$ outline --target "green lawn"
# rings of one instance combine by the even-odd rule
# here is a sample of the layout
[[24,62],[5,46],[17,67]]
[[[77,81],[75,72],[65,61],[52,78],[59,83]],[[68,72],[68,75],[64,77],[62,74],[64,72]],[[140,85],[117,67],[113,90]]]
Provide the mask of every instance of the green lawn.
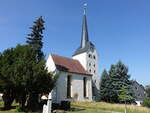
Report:
[[[125,105],[121,104],[111,104],[103,102],[75,102],[71,104],[71,108],[73,108],[69,111],[66,112],[68,113],[124,113],[124,111]],[[150,113],[150,109],[148,108],[143,107],[139,107],[132,105],[127,105],[127,113]],[[15,108],[10,110],[4,111],[0,111],[0,113],[18,113],[16,109]],[[59,113],[62,113],[62,111],[59,111]]]
[[[82,108],[86,110],[83,110],[71,112],[68,113],[124,113],[125,105],[123,104],[111,104],[103,102],[74,102],[73,104],[72,102],[72,107],[75,108]],[[139,107],[132,105],[127,105],[127,113],[150,113],[150,109],[148,108],[143,107]]]
[[[3,101],[0,101],[0,113],[25,113],[23,112],[18,112],[17,109],[18,104],[14,104],[12,105],[12,109],[8,110],[3,110]],[[38,113],[40,112],[35,112]]]

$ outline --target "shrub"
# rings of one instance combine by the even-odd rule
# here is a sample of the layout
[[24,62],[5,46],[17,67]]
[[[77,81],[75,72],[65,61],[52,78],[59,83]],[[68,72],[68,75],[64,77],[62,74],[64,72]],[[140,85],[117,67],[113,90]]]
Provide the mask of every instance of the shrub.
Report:
[[16,108],[16,112],[22,112],[22,110],[20,106],[17,106]]
[[145,98],[143,101],[142,105],[146,107],[149,107],[150,109],[150,98]]

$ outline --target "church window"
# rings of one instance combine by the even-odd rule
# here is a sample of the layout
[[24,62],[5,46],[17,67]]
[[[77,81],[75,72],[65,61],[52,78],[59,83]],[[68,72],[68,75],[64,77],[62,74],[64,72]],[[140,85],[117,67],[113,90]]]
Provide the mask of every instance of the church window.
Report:
[[96,59],[95,55],[94,54],[93,58]]
[[89,63],[89,66],[91,66],[91,63]]
[[89,54],[89,58],[91,58],[91,54]]
[[93,66],[95,67],[95,63]]
[[88,71],[91,72],[91,69]]
[[135,86],[135,89],[138,90],[138,87]]
[[67,98],[70,98],[71,96],[71,76],[69,74],[67,77]]
[[83,96],[86,97],[87,97],[87,80],[85,76],[83,79]]
[[95,73],[96,73],[95,69],[94,72]]

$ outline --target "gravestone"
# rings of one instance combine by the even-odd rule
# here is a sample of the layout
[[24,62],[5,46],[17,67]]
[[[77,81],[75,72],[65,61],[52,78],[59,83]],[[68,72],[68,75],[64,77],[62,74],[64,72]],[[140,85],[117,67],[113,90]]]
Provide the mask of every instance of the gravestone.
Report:
[[52,105],[52,100],[51,91],[48,96],[47,105],[45,103],[43,106],[43,113],[51,113]]

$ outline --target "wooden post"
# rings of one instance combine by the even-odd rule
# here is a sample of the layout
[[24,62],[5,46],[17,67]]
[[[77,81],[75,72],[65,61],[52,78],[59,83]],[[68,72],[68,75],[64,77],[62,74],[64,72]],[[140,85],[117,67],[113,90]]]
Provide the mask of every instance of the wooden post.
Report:
[[47,107],[47,113],[51,113],[52,107],[52,100],[51,91],[48,96]]
[[127,113],[126,102],[125,100],[125,113]]

